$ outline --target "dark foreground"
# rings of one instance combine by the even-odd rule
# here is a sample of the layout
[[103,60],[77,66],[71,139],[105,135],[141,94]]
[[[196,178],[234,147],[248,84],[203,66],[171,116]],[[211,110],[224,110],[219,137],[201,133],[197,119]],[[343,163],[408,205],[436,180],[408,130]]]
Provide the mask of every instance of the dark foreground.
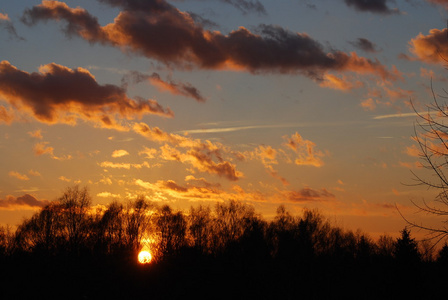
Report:
[[27,255],[4,258],[1,263],[1,299],[184,299],[188,298],[199,299],[332,299],[336,298],[353,299],[435,299],[446,296],[447,266],[436,262],[405,265],[387,260],[347,262],[334,260],[330,258],[316,260],[297,262],[268,259],[258,261],[247,257],[208,258],[190,253],[153,264],[141,265],[129,257],[79,257],[75,258],[67,256],[51,257],[42,257]]

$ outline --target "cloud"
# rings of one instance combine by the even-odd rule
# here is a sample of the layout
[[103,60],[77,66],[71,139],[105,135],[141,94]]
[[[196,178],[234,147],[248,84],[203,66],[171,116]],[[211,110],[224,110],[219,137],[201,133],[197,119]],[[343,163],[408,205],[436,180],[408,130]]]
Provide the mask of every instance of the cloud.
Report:
[[106,198],[121,198],[120,194],[113,194],[109,192],[101,192],[96,195],[97,197]]
[[141,151],[137,154],[142,155],[146,155],[144,156],[148,159],[152,159],[155,158],[157,153],[157,149],[150,148],[144,147],[144,150]]
[[0,209],[30,209],[41,208],[51,203],[47,200],[39,200],[34,197],[34,196],[27,194],[24,195],[19,197],[16,197],[9,195],[4,199],[0,199]]
[[58,179],[65,182],[71,182],[71,179],[68,178],[64,176],[60,176]]
[[29,177],[25,174],[20,174],[19,172],[13,171],[11,171],[7,174],[11,177],[13,177],[20,180],[27,181],[29,180]]
[[324,156],[323,152],[314,150],[316,144],[308,140],[303,139],[301,135],[297,132],[290,137],[283,137],[288,141],[284,144],[297,153],[298,157],[294,162],[298,165],[308,165],[312,166],[319,167],[323,166],[324,162],[319,158]]
[[166,91],[176,95],[180,95],[192,98],[199,102],[204,102],[207,100],[201,95],[200,91],[189,83],[175,82],[170,79],[167,81],[162,80],[159,74],[154,72],[152,75],[148,75],[135,71],[133,71],[123,78],[123,82],[126,83],[130,81],[134,83],[139,83],[145,81],[149,81],[153,85],[157,87],[161,91]]
[[165,1],[102,0],[106,3],[123,9],[112,23],[100,27],[97,19],[84,9],[68,7],[65,3],[44,1],[39,5],[25,11],[22,20],[30,26],[39,21],[55,20],[67,23],[64,31],[69,35],[77,35],[92,43],[108,44],[179,68],[224,69],[242,70],[254,73],[298,73],[320,81],[324,73],[329,71],[342,72],[353,72],[361,74],[369,74],[392,80],[397,79],[397,75],[389,71],[378,61],[356,56],[356,53],[346,53],[335,50],[325,51],[323,45],[306,34],[293,32],[278,26],[261,24],[255,30],[255,34],[242,26],[226,35],[216,31],[204,30],[201,24],[196,24],[189,14],[181,11]]
[[34,117],[38,121],[49,124],[62,123],[75,125],[78,118],[80,119],[93,122],[102,127],[107,128],[123,129],[116,117],[132,120],[147,114],[154,114],[170,118],[173,114],[170,109],[165,109],[154,100],[132,99],[127,97],[123,88],[111,84],[102,85],[98,84],[94,76],[87,70],[82,68],[72,69],[53,63],[41,66],[38,73],[29,73],[19,70],[7,61],[1,61],[0,66],[0,96],[16,109]]
[[0,13],[0,21],[10,21],[10,19],[8,15],[9,14],[6,14]]
[[364,110],[368,110],[372,111],[376,109],[376,104],[375,100],[372,99],[374,98],[369,98],[364,100],[363,100],[360,105]]
[[144,167],[149,168],[150,166],[147,162],[143,162],[142,164],[121,163],[115,163],[108,161],[106,161],[99,163],[99,165],[104,168],[123,169],[131,170],[131,167],[138,169],[140,169]]
[[416,145],[413,145],[409,147],[406,147],[405,153],[409,156],[413,157],[417,157],[420,158],[422,154],[422,153],[421,149],[418,149]]
[[334,194],[331,193],[324,188],[323,188],[319,190],[315,190],[308,187],[306,187],[302,189],[297,191],[284,191],[283,194],[286,198],[288,200],[295,203],[300,202],[320,201],[324,201],[331,200],[336,198]]
[[397,14],[401,12],[396,8],[394,9],[389,8],[387,4],[388,0],[344,0],[347,6],[352,7],[356,10],[364,12],[367,12],[383,14]]
[[167,133],[156,127],[152,128],[144,123],[135,123],[133,129],[137,133],[152,141],[162,143],[168,143],[161,147],[162,152],[161,157],[166,160],[175,160],[184,163],[189,163],[198,171],[217,175],[229,179],[227,180],[235,181],[244,176],[243,173],[237,170],[235,165],[229,161],[224,159],[223,155],[231,154],[230,150],[219,143],[213,143],[207,140],[203,142],[197,139],[193,139],[175,134]]
[[29,135],[34,138],[39,139],[43,139],[43,137],[40,129],[35,131],[29,132],[28,133]]
[[420,76],[423,78],[428,78],[432,80],[435,80],[445,82],[447,81],[447,78],[441,75],[437,75],[433,70],[429,70],[422,67],[420,69]]
[[11,108],[8,109],[3,106],[0,106],[0,123],[4,123],[9,125],[17,118],[14,112]]
[[424,35],[421,33],[416,37],[412,39],[409,43],[410,48],[409,49],[416,57],[416,59],[429,63],[439,63],[441,62],[446,63],[445,59],[448,57],[448,29],[444,28],[446,29],[441,30],[437,29],[431,29],[428,35]]
[[31,170],[29,170],[28,174],[32,176],[39,177],[43,176],[37,171]]
[[112,155],[110,155],[114,158],[116,158],[126,156],[130,154],[125,150],[120,149],[122,150],[117,150],[113,151]]
[[24,38],[19,36],[12,22],[7,14],[0,13],[0,29],[2,28],[6,30],[8,32],[10,39],[23,40],[24,40]]
[[41,143],[36,143],[33,148],[34,154],[37,156],[45,155],[49,155],[52,159],[59,160],[68,160],[72,159],[72,156],[70,155],[66,155],[59,157],[55,155],[54,154],[54,148],[50,146],[46,146],[50,143],[46,142],[39,142]]
[[433,4],[442,6],[446,9],[448,9],[448,0],[425,0],[428,2]]
[[340,77],[327,73],[328,74],[324,74],[323,80],[318,84],[322,87],[330,88],[344,91],[348,91],[357,88],[363,87],[364,85],[362,82],[350,76],[347,76],[343,75]]
[[378,52],[376,45],[369,40],[365,38],[359,38],[356,40],[348,43],[365,52],[374,53]]
[[232,5],[242,12],[244,14],[248,13],[249,12],[255,12],[259,14],[266,15],[267,13],[262,3],[261,3],[257,0],[252,1],[244,0],[219,0],[222,2],[227,3]]
[[183,199],[191,201],[222,201],[223,198],[227,199],[234,194],[229,194],[221,189],[219,184],[213,184],[209,183],[202,178],[200,179],[192,178],[183,186],[172,180],[160,180],[155,183],[146,182],[140,179],[135,179],[134,184],[143,188],[148,191],[152,191],[156,195],[156,198],[167,199],[166,197],[177,199]]

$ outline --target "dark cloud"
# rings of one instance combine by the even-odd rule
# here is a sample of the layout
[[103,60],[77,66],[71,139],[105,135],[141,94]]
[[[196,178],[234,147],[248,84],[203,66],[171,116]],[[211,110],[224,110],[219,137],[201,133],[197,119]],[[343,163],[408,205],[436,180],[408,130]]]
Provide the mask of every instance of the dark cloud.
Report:
[[24,38],[18,35],[16,30],[12,22],[8,16],[8,15],[0,13],[0,29],[2,29],[2,28],[8,32],[10,39],[22,40],[26,40]]
[[301,202],[318,201],[322,201],[331,199],[335,199],[335,195],[331,193],[327,190],[323,188],[319,190],[315,190],[308,187],[307,187],[297,191],[287,191],[287,197],[289,201],[294,202]]
[[369,40],[365,38],[358,38],[358,39],[352,42],[348,42],[357,48],[363,51],[373,53],[379,52],[375,44]]
[[448,9],[448,0],[425,0],[428,2],[434,4],[443,6],[444,8]]
[[0,199],[0,209],[10,209],[31,208],[41,208],[49,204],[51,202],[47,200],[39,200],[34,197],[34,196],[27,194],[24,195],[16,198],[16,197],[8,195],[5,199]]
[[122,81],[125,86],[130,82],[133,83],[138,83],[148,81],[162,91],[167,91],[173,94],[180,95],[192,98],[199,102],[205,102],[206,100],[201,94],[199,90],[195,87],[190,84],[191,83],[176,82],[170,79],[166,81],[162,80],[159,74],[154,72],[150,75],[145,74],[135,71],[133,71],[123,77]]
[[51,19],[66,22],[65,31],[69,34],[76,34],[90,42],[107,44],[119,47],[179,68],[232,69],[243,70],[255,73],[299,73],[320,81],[326,71],[343,71],[375,74],[383,78],[396,79],[397,75],[393,74],[377,61],[359,57],[354,53],[349,54],[333,50],[327,52],[322,45],[306,34],[292,32],[281,27],[269,25],[260,25],[254,33],[242,27],[225,35],[216,31],[211,32],[203,29],[202,25],[195,23],[190,15],[182,12],[163,0],[156,1],[104,0],[101,1],[124,8],[111,24],[101,27],[95,18],[81,8],[74,9],[61,2],[45,2],[25,11],[23,17],[25,23],[30,24]]
[[376,13],[383,14],[396,14],[401,12],[397,9],[391,9],[387,4],[388,0],[344,0],[344,1],[349,7],[353,7],[355,9],[359,11]]
[[48,123],[62,123],[75,124],[77,119],[92,121],[103,127],[112,128],[119,128],[116,117],[131,119],[147,114],[155,114],[168,117],[173,115],[170,109],[165,109],[154,100],[134,99],[127,98],[124,88],[109,84],[103,85],[98,84],[93,75],[87,70],[82,68],[72,69],[53,63],[40,67],[39,73],[28,73],[18,69],[6,61],[1,61],[0,66],[0,96],[17,110],[31,115],[41,122]]
[[215,22],[209,19],[205,18],[204,17],[193,12],[188,12],[188,13],[194,21],[196,23],[201,25],[205,28],[218,28],[221,26]]
[[267,14],[264,6],[257,0],[253,1],[243,0],[221,0],[219,1],[224,2],[232,5],[242,12],[244,14],[251,12],[254,12],[265,15]]

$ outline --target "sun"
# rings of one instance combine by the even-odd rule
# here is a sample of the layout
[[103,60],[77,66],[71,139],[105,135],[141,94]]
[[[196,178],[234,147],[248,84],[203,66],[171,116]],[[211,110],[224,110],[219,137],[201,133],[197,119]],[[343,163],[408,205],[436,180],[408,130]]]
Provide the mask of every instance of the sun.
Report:
[[142,264],[146,264],[151,262],[152,258],[152,256],[150,252],[146,251],[141,251],[138,255],[138,262]]

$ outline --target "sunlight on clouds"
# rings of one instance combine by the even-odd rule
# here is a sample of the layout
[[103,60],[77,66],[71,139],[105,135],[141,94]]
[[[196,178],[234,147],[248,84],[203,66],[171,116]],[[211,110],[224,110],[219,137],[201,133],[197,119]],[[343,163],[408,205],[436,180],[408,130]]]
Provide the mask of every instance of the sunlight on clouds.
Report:
[[20,174],[19,172],[13,171],[11,171],[8,173],[10,177],[13,177],[20,180],[27,181],[31,179],[25,174]]
[[72,180],[64,176],[60,176],[58,179],[65,182],[71,182]]
[[111,156],[114,158],[116,158],[126,156],[130,154],[125,150],[117,150],[113,151],[113,152]]
[[122,197],[118,194],[113,194],[109,192],[102,192],[95,195],[98,197],[105,198],[109,198],[113,199],[116,198],[120,198]]

